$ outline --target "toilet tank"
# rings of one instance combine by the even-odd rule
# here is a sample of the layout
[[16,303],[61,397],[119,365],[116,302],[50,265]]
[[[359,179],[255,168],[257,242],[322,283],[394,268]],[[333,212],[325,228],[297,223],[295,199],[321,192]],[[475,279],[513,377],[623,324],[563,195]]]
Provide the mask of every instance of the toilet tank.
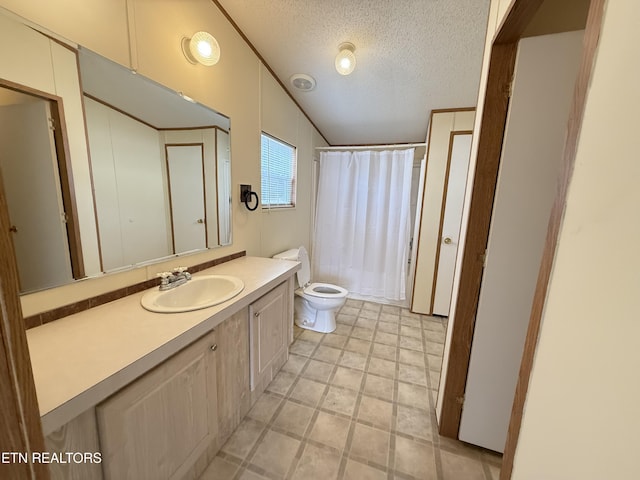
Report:
[[305,248],[302,246],[296,249],[291,249],[273,256],[274,259],[279,259],[295,261],[301,261],[301,267],[296,276],[298,281],[298,287],[304,287],[310,283],[310,262]]
[[280,259],[294,261],[298,261],[298,257],[299,249],[295,248],[296,249],[291,249],[273,256],[274,259]]

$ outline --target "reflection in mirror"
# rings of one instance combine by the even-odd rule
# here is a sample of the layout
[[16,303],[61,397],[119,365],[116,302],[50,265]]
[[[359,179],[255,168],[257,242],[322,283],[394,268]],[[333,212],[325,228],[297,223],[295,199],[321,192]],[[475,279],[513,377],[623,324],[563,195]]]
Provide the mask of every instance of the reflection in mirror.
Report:
[[0,172],[6,199],[21,291],[34,291],[63,284],[84,276],[75,209],[67,176],[68,167],[60,119],[59,100],[45,93],[5,81],[0,81]]
[[108,272],[182,253],[231,244],[230,189],[229,118],[192,101],[85,49],[78,50],[82,82],[103,270]]

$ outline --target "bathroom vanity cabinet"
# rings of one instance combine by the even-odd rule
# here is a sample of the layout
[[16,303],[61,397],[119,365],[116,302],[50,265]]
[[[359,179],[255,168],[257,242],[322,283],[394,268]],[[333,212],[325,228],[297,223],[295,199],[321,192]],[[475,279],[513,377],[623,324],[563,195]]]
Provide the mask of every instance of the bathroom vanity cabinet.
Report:
[[[198,478],[243,419],[269,382],[287,360],[289,342],[293,326],[293,280],[289,275],[251,300],[186,346],[81,413],[61,427],[47,434],[46,445],[49,451],[61,453],[71,451],[101,452],[102,464],[50,464],[52,479],[105,479],[144,478],[165,479]],[[161,319],[171,318],[176,322],[182,321],[178,314]]]
[[96,408],[99,436],[103,459],[103,471],[105,479],[121,480],[126,478],[139,479],[177,479],[183,476],[212,442],[216,442],[218,427],[216,374],[216,332],[211,332],[105,401]]

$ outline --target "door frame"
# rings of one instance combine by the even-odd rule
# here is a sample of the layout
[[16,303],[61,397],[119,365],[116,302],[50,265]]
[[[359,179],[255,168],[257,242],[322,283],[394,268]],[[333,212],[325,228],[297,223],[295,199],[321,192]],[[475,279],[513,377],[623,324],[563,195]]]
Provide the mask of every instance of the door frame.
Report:
[[[457,438],[460,422],[483,269],[483,260],[488,237],[510,95],[510,86],[514,71],[518,42],[545,0],[514,0],[494,38],[491,49],[484,106],[478,136],[478,148],[465,242],[459,280],[459,292],[455,305],[455,320],[452,326],[448,369],[445,382],[439,432],[443,436]],[[570,180],[573,170],[584,109],[603,18],[605,0],[590,0],[583,44],[581,63],[576,82],[569,118],[557,194],[552,209],[532,307],[503,459],[501,480],[510,479],[540,327],[541,320]]]
[[[473,130],[452,130],[450,133],[446,172],[445,176],[442,200],[438,236],[439,241],[436,248],[436,252],[432,288],[432,292],[429,311],[433,314],[436,294],[438,272],[442,240],[442,235],[444,219],[446,211],[446,203],[448,191],[451,161],[452,157],[454,140],[457,135],[469,135],[473,136]],[[463,192],[463,197],[466,191],[466,187],[465,186],[465,192]]]
[[[0,187],[0,306],[0,400],[3,407],[0,416],[0,449],[4,452],[19,452],[30,456],[32,452],[45,452],[45,446],[27,342],[26,335],[18,289],[18,272],[9,228],[10,224],[5,195]],[[2,478],[19,478],[50,479],[48,466],[44,463],[22,463],[15,461],[1,466]]]

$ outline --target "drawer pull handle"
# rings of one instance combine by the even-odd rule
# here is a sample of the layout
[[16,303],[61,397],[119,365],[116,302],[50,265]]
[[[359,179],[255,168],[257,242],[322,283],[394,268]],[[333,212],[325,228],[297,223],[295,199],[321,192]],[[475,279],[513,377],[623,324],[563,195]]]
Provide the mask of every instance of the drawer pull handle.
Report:
[[217,344],[212,344],[214,345],[210,346],[210,350],[215,352],[217,350],[218,346]]
[[255,312],[254,314],[254,318],[255,316],[256,318],[260,316],[260,312]]

